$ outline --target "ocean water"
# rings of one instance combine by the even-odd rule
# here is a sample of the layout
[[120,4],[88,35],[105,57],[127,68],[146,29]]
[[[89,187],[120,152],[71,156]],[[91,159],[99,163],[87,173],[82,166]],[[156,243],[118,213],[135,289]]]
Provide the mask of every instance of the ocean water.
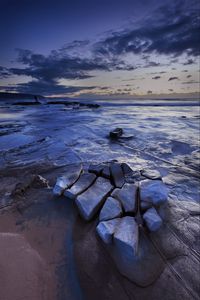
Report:
[[[4,102],[0,105],[0,169],[24,166],[46,164],[61,166],[80,161],[86,163],[107,161],[113,159],[128,163],[134,169],[159,169],[170,191],[170,195],[178,200],[199,201],[198,181],[200,156],[199,145],[199,133],[200,125],[198,100],[178,100],[150,100],[118,101],[98,101],[100,108],[94,109],[82,107],[78,108],[68,107],[64,105],[50,105],[46,104],[35,106],[12,105],[10,101]],[[108,138],[109,132],[116,127],[122,127],[125,135],[133,138],[112,141]]]

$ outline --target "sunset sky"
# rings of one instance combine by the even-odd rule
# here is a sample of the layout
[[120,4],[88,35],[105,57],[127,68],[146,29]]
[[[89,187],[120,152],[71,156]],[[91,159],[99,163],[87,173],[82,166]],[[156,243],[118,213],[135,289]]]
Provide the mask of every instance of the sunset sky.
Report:
[[0,62],[0,91],[18,92],[38,94],[49,96],[89,97],[118,96],[125,96],[161,94],[188,93],[199,92],[199,53],[200,37],[199,1],[189,0],[185,1],[149,0],[67,0],[1,0],[0,5],[0,35],[1,39]]

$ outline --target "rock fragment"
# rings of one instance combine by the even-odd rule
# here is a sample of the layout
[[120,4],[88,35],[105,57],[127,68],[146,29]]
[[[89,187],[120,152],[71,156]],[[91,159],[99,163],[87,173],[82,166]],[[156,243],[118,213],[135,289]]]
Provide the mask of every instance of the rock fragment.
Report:
[[122,209],[121,205],[119,201],[111,197],[108,197],[103,207],[100,212],[99,219],[100,221],[104,221],[116,218],[121,216],[122,214]]
[[128,216],[121,218],[120,222],[116,228],[113,239],[114,241],[114,246],[115,246],[118,253],[120,253],[120,256],[128,258],[128,257],[132,257],[133,255],[137,255],[138,246],[139,232],[137,223],[135,221],[134,217],[131,217]]
[[152,207],[152,203],[144,201],[140,201],[140,205],[141,211],[145,211],[149,208]]
[[155,180],[158,179],[162,179],[162,177],[159,171],[157,170],[153,170],[147,169],[145,170],[141,170],[141,175],[149,179]]
[[128,176],[128,177],[132,176],[134,172],[133,171],[129,165],[125,163],[123,163],[121,164],[123,172],[125,177]]
[[77,195],[81,194],[83,192],[92,185],[96,178],[95,174],[91,173],[82,173],[79,178],[74,184],[71,188],[64,191],[64,196],[65,196],[70,199],[75,199]]
[[59,196],[63,193],[65,189],[69,188],[72,184],[74,184],[79,177],[82,170],[82,164],[78,164],[80,165],[74,166],[73,172],[69,172],[57,178],[57,180],[53,190],[54,195]]
[[120,221],[120,219],[118,218],[110,220],[106,221],[104,221],[100,222],[97,227],[96,230],[98,234],[104,243],[109,244],[113,243],[112,242],[113,235],[117,226]]
[[123,132],[123,129],[121,128],[115,128],[114,130],[110,131],[109,136],[111,139],[117,139],[122,136]]
[[137,186],[133,184],[129,184],[127,183],[121,188],[123,189],[116,189],[112,192],[111,196],[117,199],[121,204],[123,208],[126,213],[133,212],[131,213],[136,213],[136,200]]
[[167,202],[168,194],[167,189],[164,183],[160,180],[151,180],[147,179],[140,182],[140,197],[141,201],[149,202],[155,205],[158,205],[163,204]]
[[84,219],[88,221],[92,219],[104,202],[106,197],[110,193],[113,188],[113,187],[110,182],[106,179],[101,177],[99,177],[91,187],[83,193],[76,198],[76,203],[79,210],[79,212]]
[[122,164],[115,163],[113,165],[112,163],[110,167],[111,177],[112,179],[114,184],[117,188],[121,188],[124,185],[125,181],[124,175],[123,172],[121,165]]
[[158,230],[161,226],[162,224],[162,220],[158,214],[155,208],[154,209],[153,207],[149,209],[144,213],[143,218],[145,220],[146,226],[147,226],[149,230],[153,232]]
[[111,175],[109,166],[105,166],[102,171],[101,175],[106,178],[109,179],[111,178]]

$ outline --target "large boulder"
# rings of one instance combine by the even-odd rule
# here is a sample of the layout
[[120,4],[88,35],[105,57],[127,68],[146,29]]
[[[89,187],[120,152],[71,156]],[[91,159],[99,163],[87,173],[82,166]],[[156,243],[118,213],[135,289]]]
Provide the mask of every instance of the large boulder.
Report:
[[123,206],[125,212],[130,213],[128,212],[136,213],[136,202],[137,190],[137,186],[133,184],[129,184],[127,183],[121,188],[123,189],[116,189],[112,192],[111,196],[117,199],[122,204],[122,208]]
[[168,194],[167,188],[166,187],[164,183],[160,180],[151,180],[147,179],[140,182],[140,197],[141,201],[151,202],[152,204],[157,205],[163,204],[167,202]]
[[162,220],[158,213],[157,213],[156,209],[152,207],[152,208],[149,209],[144,213],[143,218],[145,222],[147,227],[149,230],[154,232],[155,231],[159,230],[162,224]]
[[64,195],[65,196],[70,199],[75,199],[77,195],[81,194],[83,192],[89,187],[93,184],[96,178],[95,174],[89,173],[83,173],[75,183],[70,189],[65,190]]
[[110,244],[112,243],[113,235],[118,224],[119,224],[120,220],[119,218],[118,218],[106,221],[104,221],[100,222],[96,228],[96,230],[98,234],[102,240],[105,244]]
[[113,188],[109,180],[105,179],[106,178],[99,177],[92,186],[92,187],[87,190],[76,198],[76,203],[79,210],[79,212],[84,219],[88,221],[92,219],[99,209],[103,204],[106,198]]
[[124,185],[125,181],[124,174],[122,169],[121,164],[117,163],[112,163],[110,167],[111,177],[115,186],[118,188],[120,188]]
[[122,218],[121,219],[118,225],[115,230],[114,235],[114,246],[119,254],[126,259],[133,256],[133,255],[137,255],[138,248],[139,234],[138,226],[136,222],[134,217],[131,217],[127,216]]
[[120,202],[117,200],[111,197],[108,197],[103,207],[100,212],[99,219],[100,221],[104,221],[116,218],[121,216],[123,212],[122,213],[122,208]]
[[69,188],[71,186],[76,182],[80,175],[82,170],[82,164],[79,164],[74,166],[72,172],[71,170],[67,172],[61,176],[57,178],[57,180],[53,190],[54,195],[59,196],[63,193],[65,189]]

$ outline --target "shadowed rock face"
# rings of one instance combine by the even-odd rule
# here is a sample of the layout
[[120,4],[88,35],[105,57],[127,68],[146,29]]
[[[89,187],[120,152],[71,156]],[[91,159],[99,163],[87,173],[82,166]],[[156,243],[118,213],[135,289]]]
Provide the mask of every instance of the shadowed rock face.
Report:
[[156,209],[152,207],[152,208],[149,209],[144,213],[143,218],[145,221],[146,225],[150,231],[156,231],[160,228],[162,224],[162,220],[158,213],[157,213]]
[[110,168],[111,176],[112,179],[115,186],[115,187],[120,188],[124,185],[125,181],[123,171],[121,165],[117,163],[113,163],[115,164],[111,164]]
[[111,197],[108,197],[103,207],[100,212],[99,219],[99,221],[104,221],[113,219],[121,216],[123,212],[122,213],[122,209],[121,205],[119,201]]
[[105,197],[110,193],[113,188],[113,187],[110,182],[106,179],[99,177],[95,182],[93,186],[89,189],[76,198],[76,203],[79,211],[83,218],[88,221],[92,219],[99,209],[104,202],[105,201]]

